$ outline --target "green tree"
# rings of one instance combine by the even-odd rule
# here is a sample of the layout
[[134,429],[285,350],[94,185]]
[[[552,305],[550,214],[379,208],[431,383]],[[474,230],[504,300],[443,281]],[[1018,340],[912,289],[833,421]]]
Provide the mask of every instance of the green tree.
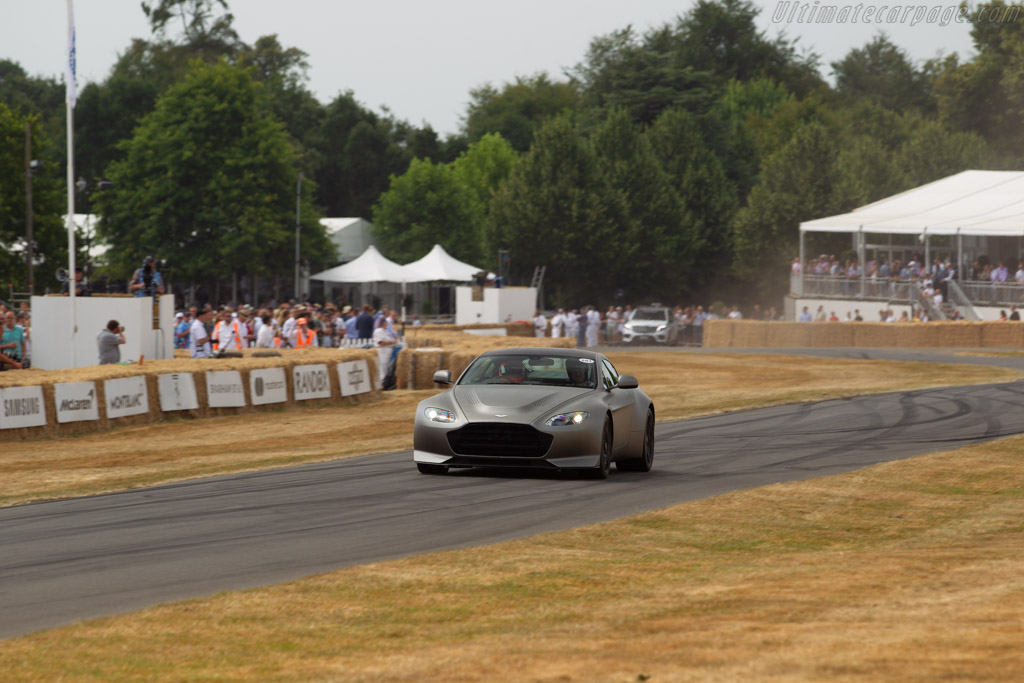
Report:
[[469,204],[461,191],[450,166],[434,163],[427,159],[415,159],[402,176],[392,176],[389,189],[381,195],[380,201],[373,211],[373,221],[384,252],[394,261],[405,262],[416,260],[428,252],[435,243],[441,243],[454,257],[468,261],[477,261],[480,256],[480,236],[475,226]]
[[454,256],[469,263],[483,264],[493,252],[485,247],[484,230],[489,202],[516,162],[517,154],[501,136],[488,133],[451,164],[436,164],[427,159],[414,159],[405,174],[391,177],[389,189],[381,195],[379,203],[374,207],[373,219],[383,246],[391,258],[408,261],[421,257],[437,242]]
[[537,132],[530,150],[517,164],[491,203],[487,224],[489,243],[511,251],[512,281],[524,282],[536,265],[546,265],[545,288],[557,305],[579,305],[611,296],[616,286],[607,275],[617,264],[618,230],[614,217],[622,215],[622,208],[615,205],[622,199],[608,194],[599,159],[590,143],[580,135],[571,116],[561,115],[546,122]]
[[[19,117],[0,101],[0,282],[14,284],[20,292],[28,285],[28,268],[26,260],[27,224],[25,181],[25,123],[31,123],[31,141],[34,157],[46,158],[48,139],[41,134],[39,122],[33,117]],[[44,291],[48,284],[57,284],[49,278],[55,268],[67,265],[67,234],[60,216],[66,212],[61,182],[61,169],[53,163],[45,163],[41,172],[33,176],[32,195],[33,231],[33,252],[35,267],[36,294]]]
[[931,89],[931,80],[928,68],[917,69],[905,51],[894,44],[884,34],[880,34],[863,47],[851,50],[842,60],[831,63],[835,75],[837,94],[846,101],[869,100],[894,111],[903,112],[914,110],[924,113],[933,113],[936,109],[935,97]]
[[[115,275],[126,277],[144,254],[156,254],[172,260],[178,281],[201,282],[212,273],[224,278],[230,274],[259,276],[290,275],[294,268],[293,259],[280,257],[293,251],[297,156],[280,123],[267,113],[266,94],[248,71],[223,61],[210,65],[197,61],[185,79],[162,95],[152,113],[144,117],[131,140],[124,145],[125,159],[111,165],[110,174],[115,189],[101,194],[98,203],[101,212],[100,237],[110,244]],[[311,182],[303,183],[302,237],[303,253],[314,270],[333,260],[333,247],[325,235],[309,199]]]
[[543,121],[567,110],[573,110],[578,106],[579,97],[575,86],[569,83],[551,81],[547,74],[542,72],[531,77],[517,77],[513,83],[506,83],[500,90],[489,84],[470,90],[471,99],[464,122],[464,131],[469,142],[476,142],[489,133],[498,133],[518,151],[524,151],[528,149],[535,130]]
[[738,212],[734,222],[735,272],[748,283],[758,282],[760,290],[780,296],[786,287],[787,264],[798,251],[800,221],[836,214],[853,207],[852,202],[841,194],[844,187],[841,171],[837,163],[839,152],[834,135],[819,123],[811,123],[800,129],[784,147],[766,159],[758,185],[751,191],[747,205]]

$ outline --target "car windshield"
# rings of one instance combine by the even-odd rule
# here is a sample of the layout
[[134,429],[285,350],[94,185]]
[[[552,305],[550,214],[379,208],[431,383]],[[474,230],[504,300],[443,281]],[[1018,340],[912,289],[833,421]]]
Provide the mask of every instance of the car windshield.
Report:
[[642,308],[637,308],[631,319],[634,320],[657,321],[668,321],[668,310],[664,308]]
[[592,389],[596,387],[597,365],[593,359],[542,355],[510,355],[484,356],[477,358],[466,371],[458,383],[462,385],[502,384],[558,386]]

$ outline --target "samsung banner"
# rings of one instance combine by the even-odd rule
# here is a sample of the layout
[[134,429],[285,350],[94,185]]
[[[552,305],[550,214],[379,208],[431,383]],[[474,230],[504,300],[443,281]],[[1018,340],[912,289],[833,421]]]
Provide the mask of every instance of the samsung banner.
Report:
[[284,403],[287,399],[287,390],[285,369],[280,367],[251,370],[249,376],[251,405],[263,405],[275,403]]
[[132,377],[105,380],[104,387],[106,410],[106,415],[108,419],[125,417],[149,413],[147,384],[144,376],[134,376]]
[[331,390],[328,370],[326,364],[314,364],[314,365],[293,366],[293,385],[294,397],[296,401],[331,397]]
[[240,371],[209,371],[205,373],[207,389],[207,397],[209,406],[214,408],[225,407],[242,407],[246,405],[242,380]]
[[364,393],[371,391],[371,378],[367,361],[362,360],[339,363],[337,366],[341,395],[346,396]]
[[158,387],[161,409],[165,412],[183,410],[193,410],[198,409],[198,401],[193,377],[191,373],[170,373],[158,375]]
[[41,386],[0,388],[0,429],[9,429],[42,426],[46,425],[46,415],[43,391]]
[[99,419],[98,405],[95,382],[76,382],[74,383],[58,383],[54,385],[54,399],[57,419],[57,423],[65,423],[81,421],[94,421]]

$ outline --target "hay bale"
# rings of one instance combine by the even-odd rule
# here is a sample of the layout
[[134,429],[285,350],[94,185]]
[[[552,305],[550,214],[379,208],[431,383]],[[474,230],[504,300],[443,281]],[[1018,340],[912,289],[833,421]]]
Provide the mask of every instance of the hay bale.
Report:
[[865,323],[854,324],[854,346],[873,347],[889,347],[896,346],[896,323]]
[[989,322],[983,324],[981,335],[981,346],[991,348],[1017,348],[1024,345],[1024,324],[1017,322]]
[[728,320],[706,320],[703,325],[702,346],[708,348],[727,348],[733,346],[733,338],[735,326],[734,321]]
[[917,348],[938,346],[939,331],[941,323],[897,323],[893,325],[895,346]]
[[765,337],[765,347],[806,347],[811,345],[811,339],[812,329],[815,323],[785,322],[772,322],[768,324]]
[[769,327],[777,323],[762,321],[752,321],[741,320],[737,321],[733,321],[733,329],[731,345],[737,348],[764,348],[767,344],[767,338]]
[[854,336],[853,323],[827,322],[823,323],[811,323],[811,345],[815,347],[848,347],[854,345]]
[[939,324],[938,346],[943,347],[964,347],[975,348],[981,346],[982,330],[987,323],[973,322],[950,322]]

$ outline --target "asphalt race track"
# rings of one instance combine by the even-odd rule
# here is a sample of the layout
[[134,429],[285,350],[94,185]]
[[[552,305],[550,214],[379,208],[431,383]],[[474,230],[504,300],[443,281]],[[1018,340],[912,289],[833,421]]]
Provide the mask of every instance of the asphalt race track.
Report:
[[897,393],[778,407],[658,424],[655,469],[648,474],[614,472],[606,482],[546,474],[510,476],[473,470],[438,476],[418,475],[409,452],[361,457],[299,467],[198,480],[107,495],[18,506],[0,510],[0,637],[10,637],[91,617],[130,611],[160,602],[273,583],[347,566],[437,550],[492,543],[542,532],[579,526],[734,490],[849,471],[869,465],[1024,432],[1024,382]]

